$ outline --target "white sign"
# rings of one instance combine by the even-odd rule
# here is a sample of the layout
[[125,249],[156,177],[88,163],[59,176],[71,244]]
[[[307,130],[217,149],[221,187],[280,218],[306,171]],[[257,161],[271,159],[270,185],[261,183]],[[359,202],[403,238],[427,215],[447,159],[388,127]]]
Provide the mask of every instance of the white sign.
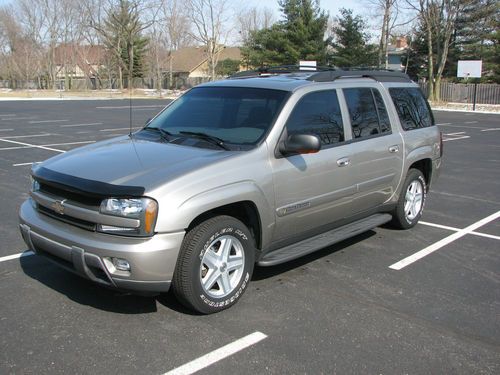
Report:
[[315,71],[317,66],[317,62],[315,61],[308,61],[302,60],[299,62],[299,66],[301,70],[311,70]]
[[457,73],[457,77],[466,78],[480,78],[482,69],[482,60],[459,60],[458,63]]

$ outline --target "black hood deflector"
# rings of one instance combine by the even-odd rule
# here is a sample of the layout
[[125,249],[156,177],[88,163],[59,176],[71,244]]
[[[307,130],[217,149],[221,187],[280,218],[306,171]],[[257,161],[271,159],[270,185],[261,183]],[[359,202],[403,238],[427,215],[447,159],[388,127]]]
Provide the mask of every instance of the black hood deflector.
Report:
[[41,183],[57,188],[66,190],[74,193],[96,198],[117,197],[139,197],[144,195],[145,188],[140,186],[132,186],[116,185],[77,177],[61,173],[40,166],[34,168],[32,171],[32,177]]

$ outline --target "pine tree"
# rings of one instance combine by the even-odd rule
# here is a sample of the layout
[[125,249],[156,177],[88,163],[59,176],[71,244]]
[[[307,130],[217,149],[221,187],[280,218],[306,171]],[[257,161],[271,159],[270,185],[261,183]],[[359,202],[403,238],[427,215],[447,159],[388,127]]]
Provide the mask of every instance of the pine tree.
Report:
[[353,16],[352,10],[342,8],[340,11],[341,15],[337,19],[337,24],[333,28],[334,38],[331,44],[334,51],[330,56],[330,62],[337,67],[369,67],[377,65],[377,53],[376,48],[372,45],[368,44],[369,35],[366,31],[366,23],[361,16]]
[[132,82],[130,78],[142,78],[144,69],[144,57],[149,39],[140,34],[145,27],[140,19],[137,3],[126,0],[120,0],[118,6],[109,13],[103,28],[99,30],[104,38],[104,43],[107,49],[113,52],[114,61],[117,66],[122,87],[123,87],[123,79],[127,79],[128,87],[132,88]]
[[315,60],[321,64],[325,63],[327,43],[323,40],[327,25],[327,14],[320,8],[317,0],[280,0],[279,4],[283,13],[284,20],[266,29],[252,32],[242,49],[243,56],[248,65],[255,66],[271,65],[296,64],[301,60]]

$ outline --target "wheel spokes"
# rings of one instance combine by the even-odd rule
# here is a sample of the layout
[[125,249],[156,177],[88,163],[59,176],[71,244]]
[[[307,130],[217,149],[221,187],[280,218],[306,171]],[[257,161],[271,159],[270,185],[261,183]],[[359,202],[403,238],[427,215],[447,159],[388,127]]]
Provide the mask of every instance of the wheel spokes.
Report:
[[243,265],[243,260],[242,256],[230,256],[228,261],[227,264],[227,270],[228,272],[233,270],[241,268]]

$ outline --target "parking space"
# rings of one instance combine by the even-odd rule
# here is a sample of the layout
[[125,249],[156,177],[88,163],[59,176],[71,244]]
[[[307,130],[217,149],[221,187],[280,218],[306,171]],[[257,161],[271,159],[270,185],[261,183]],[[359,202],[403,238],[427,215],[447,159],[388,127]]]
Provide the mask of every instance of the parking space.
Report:
[[[287,264],[268,268],[257,268],[250,286],[243,299],[234,307],[219,314],[208,316],[193,315],[177,303],[170,294],[155,298],[126,295],[104,289],[60,269],[40,257],[22,253],[27,250],[18,231],[17,210],[29,191],[29,172],[32,164],[72,149],[128,132],[130,124],[128,100],[102,100],[98,101],[62,101],[0,102],[0,297],[0,373],[128,373],[161,374],[177,368],[177,373],[268,373],[341,373],[500,373],[500,367],[500,115],[435,111],[436,122],[445,135],[443,171],[438,182],[431,187],[421,224],[406,232],[381,227]],[[133,100],[132,128],[140,127],[167,103],[159,100]]]

